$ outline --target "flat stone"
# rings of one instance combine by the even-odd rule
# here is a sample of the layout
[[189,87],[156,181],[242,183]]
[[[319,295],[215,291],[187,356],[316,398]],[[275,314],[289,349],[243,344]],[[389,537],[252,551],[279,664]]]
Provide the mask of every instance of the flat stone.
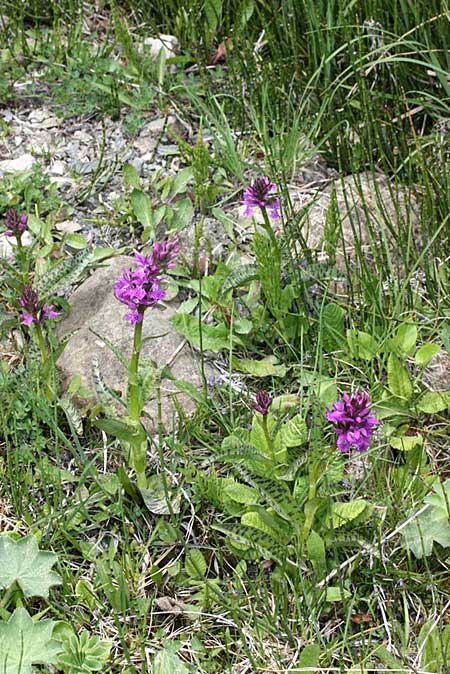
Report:
[[[15,237],[9,237],[4,234],[0,234],[0,258],[2,257],[8,260],[12,260],[15,256],[16,241]],[[24,246],[28,246],[32,243],[32,238],[29,232],[25,231],[22,236],[21,241]]]
[[36,161],[32,154],[26,153],[14,159],[0,161],[0,172],[5,173],[9,173],[20,172],[30,170]]
[[56,176],[62,176],[66,174],[67,168],[65,162],[59,160],[55,160],[57,161],[54,161],[50,168],[50,174]]
[[373,259],[373,250],[380,246],[380,232],[384,233],[392,254],[395,255],[396,247],[395,237],[390,230],[397,231],[400,227],[404,228],[411,227],[415,236],[419,238],[419,209],[414,189],[393,184],[386,175],[364,172],[332,181],[325,189],[305,199],[305,193],[301,191],[289,190],[295,211],[305,208],[305,216],[299,223],[302,235],[308,247],[322,254],[322,259],[326,259],[326,236],[327,218],[334,192],[337,212],[336,249],[336,265],[343,271],[346,267],[346,259],[351,261],[355,260],[357,247],[361,247],[361,251],[368,259]]
[[167,59],[173,57],[178,53],[180,46],[178,39],[172,35],[161,34],[156,37],[149,37],[145,39],[143,44],[145,49],[153,60],[156,60],[161,50],[164,50]]
[[[327,216],[331,206],[334,192],[336,209],[336,231],[330,234],[335,240],[336,266],[343,271],[346,269],[346,262],[355,260],[357,247],[370,261],[373,257],[373,251],[380,246],[380,232],[384,233],[391,252],[395,257],[396,249],[396,241],[392,231],[396,232],[400,227],[411,228],[416,241],[420,244],[419,209],[414,187],[395,185],[384,175],[365,172],[330,181],[324,189],[317,188],[289,187],[289,195],[294,213],[300,214],[297,226],[308,249],[316,252],[320,260],[324,261],[328,260],[327,237]],[[243,218],[243,206],[238,208],[238,217],[241,225],[251,228],[252,218]],[[258,208],[254,216],[258,223],[263,223],[262,215]],[[275,232],[280,228],[280,220],[271,220]],[[302,244],[299,240],[297,245],[298,253],[302,257]]]
[[446,351],[441,350],[433,357],[428,365],[424,369],[422,376],[422,380],[429,390],[436,392],[446,391],[450,390],[450,358]]
[[[127,371],[105,343],[90,331],[90,328],[109,340],[130,360],[134,327],[123,318],[128,309],[116,300],[113,293],[113,287],[122,270],[134,266],[132,257],[119,256],[108,261],[105,266],[97,269],[72,295],[69,301],[71,309],[70,315],[57,326],[57,333],[59,339],[75,331],[60,358],[58,364],[62,386],[65,390],[73,377],[80,374],[83,385],[95,393],[91,362],[97,357],[105,383],[125,396],[127,385]],[[164,308],[147,309],[143,326],[143,338],[165,335],[156,339],[148,339],[142,347],[141,362],[152,358],[160,367],[171,361],[171,369],[175,377],[185,380],[197,387],[201,386],[200,366],[183,337],[176,333],[170,321],[177,308],[173,301]],[[175,396],[187,414],[192,413],[196,405],[191,398],[177,390],[169,379],[162,382],[162,412],[164,425],[171,429],[176,412],[171,397]],[[155,399],[151,399],[145,408],[151,417],[150,431],[156,430],[157,407]]]

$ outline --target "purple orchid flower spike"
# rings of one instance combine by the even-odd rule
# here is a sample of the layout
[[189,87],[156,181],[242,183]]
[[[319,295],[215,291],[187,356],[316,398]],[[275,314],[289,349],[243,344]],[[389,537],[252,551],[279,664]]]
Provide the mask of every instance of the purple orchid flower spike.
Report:
[[243,205],[245,206],[244,215],[247,217],[252,216],[256,208],[266,209],[272,219],[278,219],[280,216],[280,203],[276,194],[277,188],[275,184],[271,183],[269,179],[265,177],[263,178],[258,178],[253,182],[251,186],[246,189],[243,196]]
[[369,448],[375,427],[380,423],[378,419],[370,416],[371,401],[368,393],[364,392],[356,392],[349,396],[346,392],[338,401],[334,403],[332,409],[326,409],[326,413],[327,419],[333,423],[335,433],[337,434],[337,448],[342,452],[346,452],[353,448],[360,452],[366,451]]
[[162,274],[168,269],[175,265],[175,259],[180,249],[179,242],[175,240],[154,244],[152,251],[147,256],[140,254],[135,255],[136,270],[125,270],[114,285],[114,292],[117,299],[128,307],[129,311],[125,316],[125,320],[133,324],[142,322],[145,309],[154,305],[165,298],[166,292],[161,284],[165,280]]
[[269,393],[263,390],[257,392],[254,405],[253,406],[255,410],[259,412],[264,416],[266,416],[272,403],[272,398]]
[[22,323],[29,328],[34,323],[38,323],[44,320],[51,320],[61,315],[61,312],[55,312],[52,305],[44,304],[41,309],[39,301],[38,294],[30,284],[25,284],[21,297],[19,299],[19,304],[24,310],[21,315]]
[[20,216],[14,209],[11,208],[6,211],[4,218],[4,224],[6,228],[5,233],[4,231],[5,236],[10,237],[14,236],[19,239],[25,230],[27,225],[28,217],[25,213]]

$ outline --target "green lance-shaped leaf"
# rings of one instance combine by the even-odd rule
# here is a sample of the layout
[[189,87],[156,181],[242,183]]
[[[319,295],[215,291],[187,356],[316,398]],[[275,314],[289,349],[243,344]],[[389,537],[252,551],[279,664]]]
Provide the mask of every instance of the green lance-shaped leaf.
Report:
[[401,398],[408,400],[411,398],[413,390],[410,378],[408,372],[399,359],[392,353],[389,356],[387,365],[388,379],[388,387],[391,393]]
[[8,536],[0,537],[0,589],[7,589],[16,581],[26,597],[38,596],[48,598],[50,586],[61,584],[61,577],[51,569],[57,560],[57,555],[51,552],[40,551],[35,536],[30,535],[17,541],[13,540]]
[[49,620],[43,620],[34,622],[25,608],[19,608],[14,611],[8,622],[0,622],[0,674],[33,674],[32,666],[37,664],[48,665],[56,663],[56,657],[62,648],[60,642],[52,638],[52,633],[56,622]]

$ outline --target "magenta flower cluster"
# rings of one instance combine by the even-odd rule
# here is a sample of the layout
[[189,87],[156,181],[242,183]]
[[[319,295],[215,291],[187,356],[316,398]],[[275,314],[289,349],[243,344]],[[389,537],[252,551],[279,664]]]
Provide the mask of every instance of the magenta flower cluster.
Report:
[[28,217],[25,213],[20,216],[14,209],[10,208],[5,214],[4,219],[4,224],[6,228],[5,233],[4,231],[5,236],[10,237],[14,236],[19,239],[25,230],[27,225]]
[[326,413],[327,419],[332,422],[334,426],[334,430],[337,435],[337,446],[340,451],[346,452],[353,448],[360,452],[365,451],[369,448],[374,431],[375,426],[381,423],[375,418],[370,416],[370,410],[371,404],[369,395],[365,392],[356,392],[349,396],[346,392],[338,401],[333,404],[332,410],[327,408]]
[[248,217],[253,215],[255,209],[258,208],[267,210],[270,216],[274,219],[278,219],[280,216],[279,210],[280,206],[279,200],[275,193],[277,189],[276,185],[271,183],[269,179],[265,178],[258,178],[253,182],[251,186],[246,189],[243,196],[243,205],[245,206],[244,215]]
[[259,412],[264,416],[268,414],[268,411],[273,401],[269,393],[263,390],[257,391],[255,402],[253,406],[255,410]]
[[19,299],[19,304],[24,310],[21,315],[22,323],[29,328],[34,323],[38,323],[48,319],[53,319],[61,315],[61,312],[57,312],[53,310],[53,305],[44,304],[41,308],[37,292],[33,289],[31,285],[27,284],[24,287],[21,297]]
[[156,304],[164,298],[166,293],[161,284],[165,279],[161,275],[170,268],[175,266],[175,260],[180,248],[177,239],[161,243],[156,242],[148,255],[136,254],[134,259],[137,266],[135,270],[124,270],[121,276],[114,285],[114,292],[117,299],[128,307],[129,311],[124,319],[134,324],[142,322],[145,309]]

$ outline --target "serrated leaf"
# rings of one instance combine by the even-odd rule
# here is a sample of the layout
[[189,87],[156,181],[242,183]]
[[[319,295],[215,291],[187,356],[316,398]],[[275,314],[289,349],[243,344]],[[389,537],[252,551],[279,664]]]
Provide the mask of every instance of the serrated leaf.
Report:
[[167,515],[172,513],[177,514],[180,512],[180,501],[181,497],[179,493],[175,496],[169,494],[170,506],[168,503],[164,491],[164,487],[161,476],[153,475],[148,480],[146,488],[140,488],[139,490],[145,505],[152,514]]
[[417,408],[418,410],[428,414],[434,414],[450,408],[450,391],[443,392],[428,392],[423,395],[417,404]]
[[205,559],[202,553],[199,549],[194,548],[189,550],[186,556],[185,563],[185,570],[189,577],[194,578],[201,579],[205,576],[207,569],[207,564]]
[[48,598],[50,587],[61,584],[61,577],[51,569],[57,560],[57,555],[51,552],[40,551],[35,537],[30,535],[16,541],[8,536],[0,536],[0,589],[7,589],[16,581],[26,597],[38,596]]
[[404,545],[408,549],[418,558],[431,555],[434,541],[445,547],[450,547],[450,478],[443,483],[436,483],[433,487],[434,492],[425,497],[424,502],[428,507],[404,527],[401,532],[404,540]]
[[338,528],[355,519],[364,512],[368,505],[367,501],[360,499],[359,499],[348,502],[338,503],[333,503],[332,507],[331,522],[333,528]]
[[391,393],[396,396],[408,400],[411,398],[413,390],[409,374],[408,372],[399,359],[395,355],[391,353],[388,358],[387,366],[388,380],[388,387]]
[[151,667],[151,674],[189,674],[189,671],[177,654],[169,650],[165,649],[156,654]]
[[12,615],[7,623],[0,622],[0,674],[33,674],[33,665],[47,665],[56,664],[56,657],[61,649],[60,643],[51,637],[56,622],[49,620],[42,620],[35,623],[24,608],[17,608]]
[[414,360],[419,366],[424,367],[429,364],[433,357],[439,353],[441,349],[441,345],[432,343],[422,345],[416,352]]
[[104,670],[104,664],[108,658],[112,643],[108,641],[102,641],[97,635],[92,635],[87,631],[83,631],[79,634],[73,634],[63,639],[63,644],[64,650],[58,657],[58,667],[64,670],[65,674],[87,674],[87,672],[94,672]]

